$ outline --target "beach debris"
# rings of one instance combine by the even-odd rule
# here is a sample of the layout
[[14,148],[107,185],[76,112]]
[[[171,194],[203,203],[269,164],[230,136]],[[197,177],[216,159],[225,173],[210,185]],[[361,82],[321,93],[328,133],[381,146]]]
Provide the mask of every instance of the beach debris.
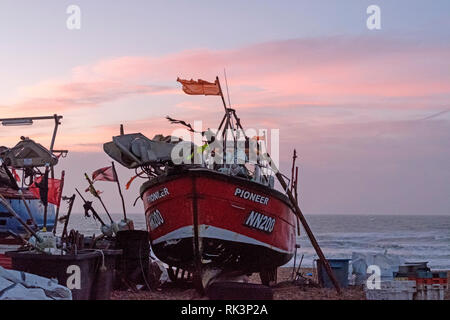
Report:
[[58,284],[57,280],[41,277],[33,274],[12,270],[7,270],[0,266],[0,300],[72,300],[72,292],[67,288]]

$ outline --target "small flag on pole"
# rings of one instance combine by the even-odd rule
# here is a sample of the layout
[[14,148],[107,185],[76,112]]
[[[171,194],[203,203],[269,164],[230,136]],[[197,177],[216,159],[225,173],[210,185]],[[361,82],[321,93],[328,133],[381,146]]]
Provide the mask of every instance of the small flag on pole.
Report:
[[139,175],[135,175],[137,176],[133,176],[127,183],[126,186],[126,190],[130,190],[129,189],[132,183]]
[[108,167],[102,168],[97,170],[92,173],[92,181],[93,183],[96,181],[104,181],[117,182],[118,180],[116,175],[111,165]]
[[176,80],[181,83],[183,85],[182,89],[186,94],[191,95],[221,95],[221,92],[219,84],[217,80],[213,83],[198,79],[198,81],[190,80],[183,80],[179,78]]

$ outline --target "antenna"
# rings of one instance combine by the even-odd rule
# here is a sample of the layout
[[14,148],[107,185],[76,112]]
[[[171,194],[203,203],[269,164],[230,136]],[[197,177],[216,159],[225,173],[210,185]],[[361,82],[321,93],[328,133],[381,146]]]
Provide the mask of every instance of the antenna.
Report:
[[226,70],[224,67],[224,75],[226,84],[227,94],[229,107],[231,108],[231,104],[229,92],[228,82],[227,79]]

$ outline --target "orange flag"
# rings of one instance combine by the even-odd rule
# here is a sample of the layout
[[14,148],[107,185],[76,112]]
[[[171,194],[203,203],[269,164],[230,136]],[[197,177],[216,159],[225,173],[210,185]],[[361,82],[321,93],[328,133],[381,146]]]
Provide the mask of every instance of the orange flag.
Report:
[[186,94],[193,95],[221,95],[221,91],[217,80],[213,83],[209,82],[199,79],[198,81],[190,80],[183,80],[177,77],[177,81],[181,83],[183,85],[182,89]]

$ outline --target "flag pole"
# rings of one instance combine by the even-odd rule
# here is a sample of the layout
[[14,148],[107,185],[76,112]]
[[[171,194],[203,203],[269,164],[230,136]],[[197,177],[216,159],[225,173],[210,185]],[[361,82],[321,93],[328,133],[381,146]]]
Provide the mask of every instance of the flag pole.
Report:
[[281,186],[287,195],[293,207],[294,211],[296,215],[299,219],[303,226],[309,238],[312,245],[323,264],[326,272],[331,281],[335,288],[338,294],[341,294],[341,290],[340,285],[335,276],[331,268],[329,263],[319,245],[303,214],[299,207],[298,200],[295,198],[284,179],[283,175],[281,173],[278,169],[268,153],[266,153],[267,160],[271,166]]
[[45,188],[46,200],[45,198],[44,209],[44,216],[43,227],[42,231],[45,232],[47,232],[47,224],[48,206],[48,190],[49,192],[48,184],[49,166],[50,165],[46,165],[46,169],[44,175],[43,181],[40,182],[45,184],[41,187]]
[[231,103],[229,91],[227,77],[226,73],[226,69],[224,67],[224,74],[226,86],[227,91],[228,103],[230,109],[231,107]]
[[114,222],[105,205],[102,200],[100,196],[95,189],[91,180],[87,174],[88,173],[85,173],[85,177],[87,180],[90,186],[90,190],[92,190],[93,195],[98,198],[102,205],[109,218],[112,224]]
[[127,220],[125,204],[123,195],[122,193],[120,184],[118,175],[115,167],[115,163],[113,161],[112,163],[112,167],[116,180],[118,186],[118,190],[121,198],[123,210],[124,216],[124,221],[126,222]]
[[228,109],[226,103],[223,93],[220,83],[219,78],[220,77],[216,76],[216,80],[219,88],[221,98],[222,98],[223,105],[226,113],[229,118],[228,112]]

